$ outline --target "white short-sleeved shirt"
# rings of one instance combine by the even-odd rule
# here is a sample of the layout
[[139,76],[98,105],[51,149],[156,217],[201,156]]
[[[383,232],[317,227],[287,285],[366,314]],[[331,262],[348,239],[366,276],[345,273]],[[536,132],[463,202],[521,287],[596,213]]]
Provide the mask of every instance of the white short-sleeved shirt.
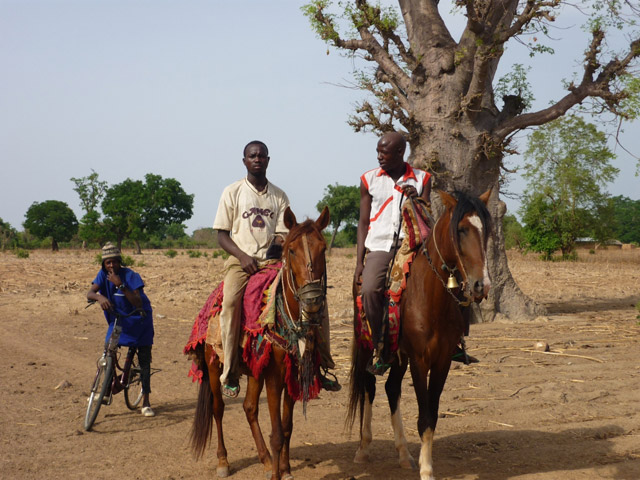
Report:
[[[398,231],[401,220],[401,207],[404,199],[401,188],[405,185],[413,185],[420,196],[431,175],[423,170],[414,168],[405,162],[406,170],[404,176],[396,182],[380,167],[366,172],[361,176],[361,181],[372,198],[368,232],[365,241],[365,247],[370,251],[390,251],[393,244],[394,236]],[[400,238],[404,238],[404,232],[400,228]]]
[[287,234],[287,229],[284,224],[284,213],[289,203],[288,197],[280,188],[269,182],[263,191],[258,192],[254,186],[245,178],[226,187],[222,193],[214,223],[213,228],[217,230],[224,230],[229,231],[234,242],[246,254],[262,261],[266,258],[266,252],[274,234]]

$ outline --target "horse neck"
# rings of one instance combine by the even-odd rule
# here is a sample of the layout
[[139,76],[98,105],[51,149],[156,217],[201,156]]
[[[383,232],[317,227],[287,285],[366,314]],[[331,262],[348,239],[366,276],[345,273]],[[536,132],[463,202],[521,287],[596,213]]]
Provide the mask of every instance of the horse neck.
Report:
[[[447,208],[437,220],[427,243],[428,252],[438,270],[440,270],[442,262],[449,267],[459,267],[458,257],[452,237],[450,233],[451,210]],[[444,272],[447,276],[449,272]]]

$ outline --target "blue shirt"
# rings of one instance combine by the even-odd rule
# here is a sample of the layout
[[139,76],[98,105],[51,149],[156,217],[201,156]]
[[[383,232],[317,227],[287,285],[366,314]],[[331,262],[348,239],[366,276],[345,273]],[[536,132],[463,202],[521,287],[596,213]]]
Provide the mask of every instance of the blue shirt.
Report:
[[[142,301],[142,309],[147,315],[143,317],[139,314],[120,318],[119,323],[122,327],[122,332],[118,343],[123,346],[147,346],[153,344],[154,331],[152,315],[152,308],[149,300],[144,291],[144,283],[139,274],[130,269],[122,267],[117,274],[129,290],[138,290]],[[98,292],[109,300],[118,312],[127,314],[136,309],[127,299],[124,292],[118,290],[113,283],[108,280],[106,271],[101,269],[92,283],[99,286]],[[106,335],[105,342],[109,341],[115,320],[115,313],[105,310],[104,314],[109,326]]]

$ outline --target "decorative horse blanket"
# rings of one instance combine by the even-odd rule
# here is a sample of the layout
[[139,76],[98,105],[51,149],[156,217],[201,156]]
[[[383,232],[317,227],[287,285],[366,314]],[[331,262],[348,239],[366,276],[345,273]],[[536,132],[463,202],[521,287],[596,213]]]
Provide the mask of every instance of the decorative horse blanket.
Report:
[[[430,234],[433,223],[429,205],[420,197],[406,202],[402,210],[402,226],[405,236],[392,262],[387,287],[385,294],[388,302],[388,318],[383,330],[388,337],[389,357],[397,352],[400,338],[400,302],[415,254],[426,240]],[[369,350],[373,350],[373,344],[370,326],[363,309],[361,297],[358,293],[356,300],[357,308],[356,321],[356,329],[359,333],[358,340],[361,346]]]
[[[302,356],[298,349],[298,341],[292,341],[291,333],[286,327],[278,311],[277,303],[281,301],[281,284],[282,262],[268,261],[259,271],[250,277],[245,290],[242,303],[242,336],[241,343],[243,360],[255,378],[259,376],[270,361],[273,342],[288,352],[285,357],[286,371],[286,381],[289,393],[296,401],[316,398],[322,386],[318,377],[320,356],[316,349],[309,368],[300,367]],[[219,360],[224,363],[224,353],[221,339],[219,318],[222,307],[223,291],[222,281],[209,296],[194,322],[189,340],[182,351],[187,355],[194,351],[198,345],[206,343],[213,347],[214,355],[209,361]],[[201,383],[203,374],[201,366],[193,362],[188,375]]]

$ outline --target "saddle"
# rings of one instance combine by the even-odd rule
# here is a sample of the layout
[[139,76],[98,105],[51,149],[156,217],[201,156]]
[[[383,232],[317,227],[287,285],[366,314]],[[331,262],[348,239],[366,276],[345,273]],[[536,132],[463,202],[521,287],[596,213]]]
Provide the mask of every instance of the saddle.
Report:
[[[409,199],[404,205],[402,211],[402,226],[405,236],[392,261],[387,279],[387,287],[385,293],[387,298],[388,314],[383,322],[381,339],[385,345],[389,356],[397,353],[400,337],[400,303],[415,255],[430,234],[434,223],[429,206],[422,198]],[[370,327],[363,308],[359,290],[356,294],[356,331],[359,332],[358,338],[359,346],[369,350],[374,350]]]

